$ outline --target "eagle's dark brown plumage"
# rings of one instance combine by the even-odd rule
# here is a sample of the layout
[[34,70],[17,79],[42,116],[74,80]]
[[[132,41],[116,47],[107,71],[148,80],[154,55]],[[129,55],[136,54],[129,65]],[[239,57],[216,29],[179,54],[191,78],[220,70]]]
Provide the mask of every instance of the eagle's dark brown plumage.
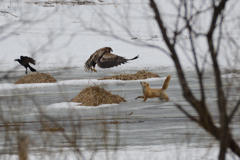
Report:
[[123,64],[130,60],[133,60],[138,58],[140,56],[137,56],[131,59],[127,59],[125,58],[111,53],[111,51],[114,51],[109,47],[103,47],[105,48],[101,48],[93,53],[90,57],[85,63],[85,70],[88,71],[88,70],[95,71],[96,73],[95,67],[96,63],[100,68],[109,68]]

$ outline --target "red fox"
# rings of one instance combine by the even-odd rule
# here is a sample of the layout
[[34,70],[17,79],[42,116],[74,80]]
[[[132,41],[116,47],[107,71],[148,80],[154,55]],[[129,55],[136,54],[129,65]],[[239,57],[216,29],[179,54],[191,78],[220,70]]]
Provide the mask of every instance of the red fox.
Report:
[[151,89],[149,83],[145,82],[140,82],[140,83],[142,86],[142,91],[144,96],[139,96],[134,99],[143,98],[144,98],[144,103],[147,99],[148,98],[154,98],[158,97],[159,99],[162,98],[168,101],[169,99],[168,95],[167,95],[166,91],[169,85],[171,77],[171,75],[168,75],[164,82],[163,87],[162,85],[162,89]]

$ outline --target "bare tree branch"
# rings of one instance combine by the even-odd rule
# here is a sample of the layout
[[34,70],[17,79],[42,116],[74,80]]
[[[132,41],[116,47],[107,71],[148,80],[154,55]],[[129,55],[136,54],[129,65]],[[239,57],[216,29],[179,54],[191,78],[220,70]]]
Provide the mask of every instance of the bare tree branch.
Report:
[[[226,151],[228,147],[236,154],[240,157],[240,148],[233,139],[228,125],[228,120],[226,108],[226,98],[224,95],[220,69],[218,63],[217,57],[220,46],[221,40],[223,16],[220,20],[220,32],[217,49],[215,49],[213,39],[214,32],[216,28],[216,24],[219,17],[223,13],[227,0],[223,0],[219,2],[213,0],[212,3],[213,13],[210,27],[207,34],[202,34],[202,36],[206,37],[208,42],[209,50],[213,64],[214,72],[215,73],[216,89],[218,100],[218,107],[220,114],[220,121],[221,127],[219,128],[213,123],[212,117],[205,102],[205,97],[203,81],[203,75],[204,67],[200,70],[198,62],[196,48],[194,40],[197,34],[192,27],[191,20],[195,18],[193,14],[189,19],[188,16],[188,5],[186,0],[183,3],[185,11],[183,18],[186,24],[181,30],[182,31],[186,29],[188,30],[189,37],[189,41],[191,46],[191,52],[193,55],[195,63],[195,68],[199,79],[199,83],[201,92],[201,100],[197,100],[192,93],[186,81],[175,47],[176,41],[171,42],[168,37],[167,33],[167,29],[165,28],[163,20],[160,12],[154,0],[150,0],[150,5],[155,15],[155,18],[158,24],[164,40],[170,52],[175,65],[181,86],[183,91],[183,95],[185,98],[192,106],[197,112],[199,116],[199,120],[196,119],[180,106],[177,106],[184,114],[192,120],[199,123],[202,127],[216,138],[220,143],[220,150],[219,159],[225,159]],[[179,33],[178,28],[175,23],[176,29],[174,35],[175,40]],[[206,53],[203,64],[203,66],[206,62]],[[237,104],[234,110],[237,110],[239,104]],[[199,10],[196,15],[201,13]],[[179,10],[177,15],[179,18]],[[190,8],[190,12],[193,13],[193,12]],[[194,6],[190,1],[192,7]]]
[[216,23],[219,16],[221,14],[225,7],[227,0],[222,0],[218,6],[215,5],[215,2],[213,5],[214,11],[211,23],[209,30],[207,34],[207,38],[209,47],[209,52],[211,53],[211,57],[213,62],[215,76],[216,86],[218,98],[218,104],[220,115],[221,132],[220,143],[220,150],[219,159],[225,159],[225,156],[228,144],[229,144],[229,131],[228,133],[229,128],[227,124],[227,120],[226,105],[226,99],[224,95],[223,89],[222,87],[221,74],[218,63],[217,58],[218,53],[214,46],[213,39],[213,37],[214,31],[216,27]]
[[228,118],[228,124],[230,124],[232,120],[232,119],[234,116],[234,115],[238,109],[240,105],[240,98],[237,103],[231,113]]
[[197,123],[200,123],[198,119],[197,119],[191,115],[184,109],[183,110],[182,106],[178,105],[179,104],[176,104],[177,108],[183,112],[188,118]]

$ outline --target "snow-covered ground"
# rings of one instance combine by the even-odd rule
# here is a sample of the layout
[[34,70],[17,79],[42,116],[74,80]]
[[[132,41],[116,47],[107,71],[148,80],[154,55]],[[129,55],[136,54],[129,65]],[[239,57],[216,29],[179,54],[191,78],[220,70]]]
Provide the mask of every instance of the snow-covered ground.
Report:
[[[5,2],[3,7],[8,11],[17,16],[15,17],[9,14],[1,14],[1,25],[10,23],[7,28],[4,28],[2,34],[3,38],[1,41],[1,52],[0,67],[0,71],[7,71],[12,69],[17,66],[17,70],[25,70],[17,64],[19,63],[12,61],[22,55],[30,56],[37,60],[37,64],[35,68],[39,71],[44,71],[46,72],[53,69],[76,67],[83,69],[84,63],[89,57],[93,53],[98,49],[106,46],[110,46],[115,54],[128,58],[132,58],[140,54],[140,58],[130,63],[114,68],[114,70],[126,70],[130,68],[136,69],[168,67],[173,65],[168,56],[153,48],[146,47],[142,45],[136,46],[123,41],[135,42],[130,38],[134,38],[127,34],[117,23],[121,23],[122,22],[117,22],[109,24],[104,24],[103,20],[100,19],[98,14],[101,10],[108,11],[108,13],[114,14],[113,17],[120,21],[122,17],[118,12],[125,9],[129,4],[123,3],[119,4],[105,3],[101,5],[77,5],[73,6],[69,5],[54,5],[54,7],[44,7],[40,5],[21,3],[23,11],[18,8],[18,3],[11,3],[11,5]],[[157,45],[162,42],[156,26],[153,30],[149,30],[147,21],[143,23],[144,18],[141,13],[134,21],[130,20],[133,26],[135,34],[139,38],[146,40],[146,43]],[[135,16],[142,12],[142,5],[146,6],[145,3],[134,3],[130,6],[135,7],[131,16]],[[107,25],[113,29],[117,36],[121,36],[122,41],[112,38]],[[99,32],[92,31],[89,27],[96,28]],[[157,38],[151,38],[151,36],[157,36]],[[21,18],[26,21],[28,22],[22,22]],[[139,6],[139,10],[135,9]],[[150,31],[152,35],[148,35]]]
[[[149,45],[166,48],[161,36],[158,26],[153,18],[153,14],[147,1],[138,0],[134,1],[115,1],[107,0],[103,2],[96,1],[94,5],[74,5],[58,4],[44,5],[41,3],[33,3],[33,1],[17,1],[11,0],[11,2],[7,1],[1,2],[1,10],[6,12],[0,13],[1,27],[0,41],[1,45],[0,71],[18,70],[23,72],[24,68],[20,67],[18,63],[13,61],[22,55],[34,57],[38,63],[35,68],[39,71],[48,71],[54,69],[76,67],[83,69],[84,63],[89,57],[93,53],[98,49],[105,46],[109,46],[113,49],[113,53],[129,58],[140,55],[140,58],[132,62],[112,69],[121,71],[131,69],[139,70],[145,68],[155,69],[156,68],[160,69],[163,67],[174,68],[173,62],[166,53],[153,47],[146,47]],[[175,14],[173,6],[167,1],[163,6],[160,2],[159,7],[166,17],[168,26],[175,22],[174,16],[168,14]],[[184,52],[179,48],[178,53],[184,68],[192,68],[192,56]],[[207,50],[205,39],[200,39],[198,44],[199,48],[198,52],[204,56]],[[229,66],[225,53],[219,59],[223,67]],[[199,18],[200,26],[208,25],[210,18],[206,19],[207,15],[203,20]],[[231,11],[229,15],[235,18],[234,12],[237,12],[239,7],[235,6],[235,9]],[[187,48],[189,42],[183,37],[183,44]],[[232,60],[231,53],[227,54],[228,59]],[[239,64],[235,62],[233,66],[239,68]],[[209,60],[207,67],[208,68],[212,65]],[[233,34],[236,35],[238,31],[237,29]],[[229,28],[233,28],[230,24]]]
[[[124,150],[118,150],[117,152],[109,151],[107,155],[104,151],[97,152],[97,153],[93,155],[93,153],[86,151],[86,153],[84,156],[85,159],[91,159],[91,156],[93,159],[102,160],[108,159],[129,160],[144,160],[148,159],[159,160],[177,159],[192,160],[213,159],[216,159],[218,152],[216,148],[206,151],[206,149],[200,147],[198,148],[188,148],[188,146],[175,146],[167,145],[165,146],[154,146],[150,148],[136,148],[130,147],[132,148],[127,148]],[[70,160],[79,158],[81,157],[77,154],[73,152],[66,150],[61,153],[55,153],[50,156],[54,159],[63,160]],[[30,154],[29,159],[49,159],[49,157],[48,156],[40,155],[31,155]],[[9,157],[8,155],[1,156],[4,158],[10,158],[14,160],[19,158],[17,156],[13,156]],[[225,157],[228,159],[233,157],[229,156]]]
[[[32,106],[39,106],[53,117],[66,120],[68,109],[73,109],[82,118],[94,118],[99,117],[103,114],[105,119],[112,120],[118,118],[123,121],[145,121],[141,124],[122,124],[119,128],[120,137],[118,151],[113,151],[109,146],[108,150],[100,148],[92,159],[181,159],[217,159],[218,152],[217,143],[202,130],[190,121],[174,107],[176,103],[188,105],[181,95],[181,88],[178,83],[174,65],[167,53],[158,48],[166,49],[156,22],[147,0],[136,0],[132,1],[122,0],[106,0],[102,1],[92,0],[93,4],[83,5],[73,4],[66,0],[67,4],[55,3],[46,4],[44,0],[34,1],[2,0],[0,4],[0,57],[0,75],[7,74],[10,79],[0,81],[0,95],[2,110],[6,113],[13,112],[16,117],[6,116],[12,120],[33,121],[37,119],[38,107],[33,108]],[[128,72],[133,73],[144,68],[159,74],[162,78],[154,78],[146,80],[155,88],[162,84],[168,74],[172,75],[171,84],[168,90],[170,102],[160,102],[156,100],[150,100],[145,103],[133,99],[142,93],[139,81],[98,80],[96,79],[105,76]],[[77,93],[88,85],[104,84],[105,88],[126,98],[128,102],[117,105],[105,105],[95,108],[83,106],[79,106],[75,103],[69,103],[70,99],[77,95]],[[132,58],[139,54],[139,58],[126,64],[109,69],[101,69],[96,66],[97,73],[84,72],[84,62],[99,48],[108,46],[113,49],[113,53],[128,58]],[[59,82],[52,84],[27,84],[15,85],[11,82],[24,75],[25,68],[15,61],[21,55],[33,57],[38,62],[34,67],[37,71],[50,73]],[[182,44],[186,50],[178,49],[182,65],[185,70],[191,87],[196,95],[198,95],[198,86],[192,62],[192,56],[186,52],[189,44],[183,35]],[[221,68],[240,69],[238,52],[231,53],[224,45],[219,58]],[[217,116],[215,105],[214,85],[211,70],[212,64],[207,55],[206,71],[206,85],[209,89],[207,102],[214,105],[209,109]],[[93,153],[86,148],[88,142],[95,138],[100,140],[90,131],[101,131],[93,120],[92,124],[84,123],[82,135],[87,137],[82,140],[85,145],[81,149],[88,160]],[[157,2],[169,26],[174,25],[174,8],[168,0]],[[229,2],[227,8],[231,8],[227,17],[228,19],[235,18],[239,15],[239,2]],[[59,153],[43,155],[31,151],[28,159],[59,159]],[[205,39],[198,39],[198,46],[199,59],[202,63],[207,50]],[[235,32],[230,32],[232,36],[238,37],[239,33],[237,20],[224,27]],[[206,16],[198,18],[199,28],[208,26],[210,19],[206,11]],[[61,159],[77,159],[73,152],[67,148],[61,155]],[[30,137],[36,138],[35,131],[40,128],[28,129],[23,130],[30,133]],[[113,127],[109,126],[110,133],[114,132]],[[125,115],[133,112],[132,118]],[[227,159],[234,159],[230,153]],[[63,127],[69,128],[63,121]],[[12,155],[13,160],[18,158]],[[8,155],[3,155],[6,160]],[[41,148],[35,144],[35,148]],[[190,107],[188,109],[194,114]],[[233,9],[231,4],[235,4]],[[233,133],[237,133],[238,129]]]

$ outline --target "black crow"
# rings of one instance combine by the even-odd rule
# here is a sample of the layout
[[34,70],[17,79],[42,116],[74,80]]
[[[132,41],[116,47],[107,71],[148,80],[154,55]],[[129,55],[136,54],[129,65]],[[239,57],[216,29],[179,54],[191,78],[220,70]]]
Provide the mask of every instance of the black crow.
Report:
[[25,56],[20,56],[20,59],[16,59],[13,61],[18,61],[21,65],[25,67],[26,69],[25,73],[27,74],[27,67],[29,67],[29,68],[32,72],[36,72],[37,71],[28,64],[30,63],[35,65],[35,60],[32,58]]

